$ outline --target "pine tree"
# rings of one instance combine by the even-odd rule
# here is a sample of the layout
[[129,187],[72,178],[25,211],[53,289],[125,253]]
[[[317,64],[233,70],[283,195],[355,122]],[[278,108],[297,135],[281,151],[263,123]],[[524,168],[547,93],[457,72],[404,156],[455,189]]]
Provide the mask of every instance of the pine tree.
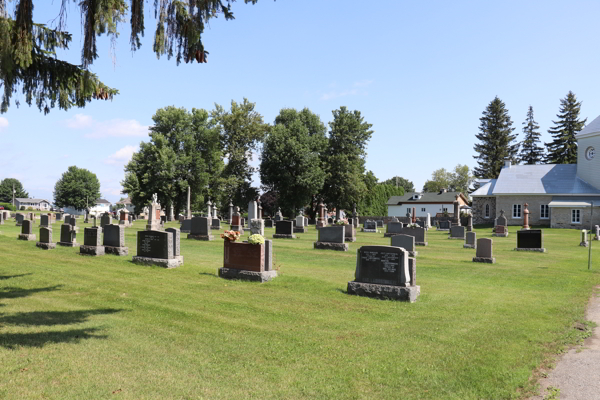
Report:
[[505,160],[510,160],[516,162],[519,145],[516,141],[516,135],[511,134],[516,129],[512,127],[512,122],[503,102],[496,96],[486,108],[480,120],[480,133],[475,136],[481,142],[474,145],[474,149],[477,154],[474,158],[478,160],[478,165],[473,171],[474,175],[479,178],[490,178],[494,179],[498,177],[503,166]]
[[526,119],[523,123],[523,130],[524,138],[521,144],[521,148],[519,156],[520,162],[524,164],[532,165],[541,163],[544,159],[544,148],[539,145],[541,135],[538,131],[539,127],[534,119],[534,115],[532,106],[529,106]]
[[561,99],[561,104],[558,116],[558,121],[551,121],[556,125],[547,131],[555,138],[551,143],[545,143],[549,150],[545,161],[550,164],[575,164],[577,161],[577,144],[575,135],[582,130],[585,125],[587,118],[581,121],[579,119],[581,102],[577,102],[575,94],[569,91],[565,99]]

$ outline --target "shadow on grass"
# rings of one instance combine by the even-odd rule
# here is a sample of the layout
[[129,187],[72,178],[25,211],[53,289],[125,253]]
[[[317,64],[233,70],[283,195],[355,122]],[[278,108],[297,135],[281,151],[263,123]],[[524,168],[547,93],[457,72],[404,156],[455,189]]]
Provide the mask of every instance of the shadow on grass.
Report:
[[36,293],[42,292],[46,292],[58,290],[63,285],[56,285],[42,288],[28,289],[24,289],[17,287],[4,287],[0,289],[0,300],[5,299],[20,298],[29,296]]
[[348,294],[348,291],[343,289],[338,288],[336,289],[335,290],[344,294]]
[[10,349],[15,349],[21,347],[36,347],[41,348],[48,344],[63,343],[77,343],[85,339],[106,339],[108,335],[96,335],[95,333],[100,330],[96,328],[89,328],[87,329],[76,329],[65,331],[42,332],[36,333],[14,333],[0,334],[0,346]]
[[66,311],[52,311],[44,312],[42,311],[17,313],[12,315],[0,317],[0,324],[6,324],[22,326],[42,326],[63,325],[76,324],[86,322],[90,316],[104,314],[111,314],[123,311],[122,309],[117,309],[108,308],[104,309],[88,310]]
[[204,275],[214,277],[218,277],[218,274],[214,273],[200,272],[199,275]]
[[34,274],[32,273],[27,273],[23,274],[15,275],[10,275],[0,276],[0,280],[4,280],[14,278],[30,275]]

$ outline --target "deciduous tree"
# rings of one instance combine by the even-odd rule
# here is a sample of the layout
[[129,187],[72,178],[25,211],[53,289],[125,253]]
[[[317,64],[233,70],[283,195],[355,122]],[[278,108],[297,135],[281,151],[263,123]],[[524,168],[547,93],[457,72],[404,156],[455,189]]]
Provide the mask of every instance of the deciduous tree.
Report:
[[15,191],[14,198],[28,198],[29,194],[24,190],[22,184],[18,179],[12,178],[4,178],[0,183],[0,202],[11,203],[12,205],[13,193],[13,186]]
[[399,176],[394,177],[384,181],[380,183],[404,188],[405,193],[412,192],[415,190],[413,182]]
[[66,172],[62,174],[61,178],[56,182],[54,190],[54,203],[59,207],[71,207],[81,211],[93,206],[100,197],[100,183],[96,175],[88,170],[74,166],[70,166]]

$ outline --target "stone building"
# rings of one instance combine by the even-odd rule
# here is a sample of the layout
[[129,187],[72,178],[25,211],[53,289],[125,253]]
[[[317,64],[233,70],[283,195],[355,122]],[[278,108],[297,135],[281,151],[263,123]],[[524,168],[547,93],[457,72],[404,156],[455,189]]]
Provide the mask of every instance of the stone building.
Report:
[[578,144],[577,164],[513,165],[508,160],[497,179],[479,179],[480,187],[471,194],[473,201],[472,208],[474,224],[492,224],[503,209],[510,225],[522,225],[524,204],[528,203],[530,225],[543,225],[555,228],[571,228],[578,229],[589,228],[593,217],[593,225],[600,224],[600,156],[595,157],[595,153],[600,149],[600,116],[584,128],[576,137]]

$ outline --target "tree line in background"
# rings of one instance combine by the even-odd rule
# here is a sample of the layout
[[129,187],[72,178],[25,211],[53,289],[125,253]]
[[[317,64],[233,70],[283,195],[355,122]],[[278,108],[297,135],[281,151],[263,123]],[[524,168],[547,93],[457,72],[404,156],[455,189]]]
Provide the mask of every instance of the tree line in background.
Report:
[[587,120],[579,118],[581,103],[577,101],[575,94],[570,91],[566,97],[560,100],[560,106],[556,121],[552,121],[554,125],[547,131],[553,136],[553,142],[545,143],[547,151],[541,145],[539,126],[534,118],[533,106],[529,107],[523,126],[523,138],[522,142],[517,142],[517,135],[512,133],[515,129],[504,103],[496,96],[486,108],[480,120],[479,132],[475,137],[480,141],[473,146],[477,154],[473,157],[478,161],[478,165],[473,172],[476,177],[494,179],[498,177],[506,159],[515,164],[521,163],[531,165],[544,163],[551,164],[572,164],[577,162],[577,149],[576,134],[582,130]]

